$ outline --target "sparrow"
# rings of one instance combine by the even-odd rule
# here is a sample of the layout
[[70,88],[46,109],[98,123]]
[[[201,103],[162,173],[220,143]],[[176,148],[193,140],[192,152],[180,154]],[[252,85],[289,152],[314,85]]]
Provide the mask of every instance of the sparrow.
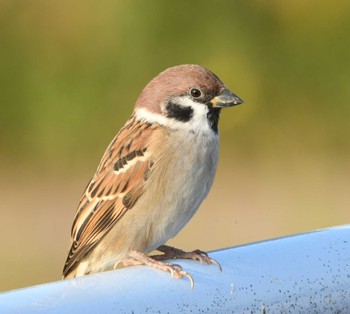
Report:
[[[165,70],[148,83],[137,100],[132,115],[109,145],[102,158],[95,174],[87,186],[78,206],[71,231],[71,246],[63,271],[63,279],[76,277],[113,269],[118,266],[145,265],[171,273],[176,278],[188,277],[193,288],[193,277],[176,264],[162,262],[164,260],[182,258],[192,259],[209,264],[215,263],[221,268],[219,263],[200,250],[187,252],[165,245],[168,240],[176,235],[191,219],[210,190],[215,176],[218,160],[219,142],[218,121],[222,109],[244,103],[242,99],[230,91],[214,73],[199,65],[178,65]],[[155,250],[164,253],[157,255],[148,255]]]

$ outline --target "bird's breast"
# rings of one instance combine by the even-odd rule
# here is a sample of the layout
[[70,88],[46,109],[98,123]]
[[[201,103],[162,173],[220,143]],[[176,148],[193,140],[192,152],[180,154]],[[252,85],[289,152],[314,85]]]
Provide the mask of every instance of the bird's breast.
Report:
[[191,218],[209,192],[215,176],[218,159],[218,136],[213,134],[210,136],[199,136],[195,134],[173,137],[171,141],[167,141],[168,145],[164,146],[160,149],[161,153],[156,161],[157,167],[150,179],[154,189],[153,205],[148,209],[151,217],[149,227],[150,233],[153,238],[150,242],[150,249],[152,250],[163,244],[169,239],[175,236]]

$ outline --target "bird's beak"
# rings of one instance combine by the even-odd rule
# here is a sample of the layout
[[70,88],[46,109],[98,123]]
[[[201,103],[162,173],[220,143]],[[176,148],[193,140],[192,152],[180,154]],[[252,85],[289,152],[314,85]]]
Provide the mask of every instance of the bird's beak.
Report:
[[215,108],[223,108],[237,105],[242,104],[245,102],[239,97],[230,91],[229,89],[225,88],[221,93],[221,94],[217,96],[210,100],[210,104]]

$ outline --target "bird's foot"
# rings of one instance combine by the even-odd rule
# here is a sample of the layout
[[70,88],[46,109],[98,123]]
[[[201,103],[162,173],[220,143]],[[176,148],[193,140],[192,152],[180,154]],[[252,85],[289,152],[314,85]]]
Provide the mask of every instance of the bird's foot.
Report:
[[162,252],[165,254],[151,256],[154,260],[160,261],[170,259],[190,259],[200,261],[198,262],[209,264],[209,265],[213,263],[217,265],[220,271],[222,271],[222,268],[219,262],[213,258],[209,257],[207,253],[198,249],[191,252],[186,252],[182,250],[169,246],[165,245],[161,245],[157,250]]
[[128,266],[145,265],[164,271],[168,272],[174,277],[180,279],[186,276],[190,281],[192,289],[194,285],[194,281],[191,275],[182,269],[181,265],[170,263],[165,263],[155,259],[151,257],[144,253],[137,251],[132,251],[128,254],[132,257],[130,258],[126,258],[121,261],[124,266]]

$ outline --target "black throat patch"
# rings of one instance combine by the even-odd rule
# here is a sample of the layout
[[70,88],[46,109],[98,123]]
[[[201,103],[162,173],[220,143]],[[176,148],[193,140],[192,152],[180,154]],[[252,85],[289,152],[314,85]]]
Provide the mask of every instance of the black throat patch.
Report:
[[217,134],[218,132],[218,123],[221,110],[220,108],[214,108],[210,106],[208,106],[209,112],[208,110],[207,116],[208,122],[212,130]]
[[191,120],[193,116],[193,109],[190,107],[185,107],[169,101],[166,105],[165,110],[166,108],[166,116],[182,122],[187,122]]

